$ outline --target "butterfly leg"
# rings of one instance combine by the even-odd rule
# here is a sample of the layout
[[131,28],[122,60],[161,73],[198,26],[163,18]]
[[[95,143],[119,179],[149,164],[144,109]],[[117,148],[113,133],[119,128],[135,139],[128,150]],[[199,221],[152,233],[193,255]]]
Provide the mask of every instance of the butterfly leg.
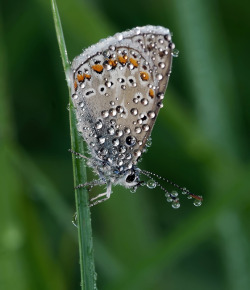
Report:
[[[95,205],[105,201],[110,198],[111,192],[112,194],[111,188],[111,184],[109,184],[105,193],[103,193],[99,194],[91,199],[90,200],[90,204],[89,206],[91,207]],[[93,180],[93,181],[82,184],[80,184],[74,188],[77,189],[84,187],[88,187],[89,185],[90,189],[89,190],[95,186],[97,185],[101,185],[106,184],[106,181],[102,180]],[[105,198],[101,199],[100,198],[102,197],[105,196]],[[97,200],[94,202],[92,201]]]
[[71,149],[68,150],[68,151],[77,156],[84,159],[89,159],[89,158],[85,156],[80,153],[76,152]]
[[75,188],[76,189],[77,189],[90,186],[90,188],[91,190],[94,186],[106,184],[107,183],[103,180],[93,180],[93,181],[82,184],[77,185]]
[[[91,207],[98,204],[103,202],[109,199],[112,192],[111,188],[112,188],[111,184],[110,183],[107,185],[107,189],[106,192],[98,195],[90,200],[91,204],[90,202],[90,207]],[[101,197],[105,196],[106,196],[106,197],[102,199],[98,199]],[[92,201],[97,200],[94,202]]]

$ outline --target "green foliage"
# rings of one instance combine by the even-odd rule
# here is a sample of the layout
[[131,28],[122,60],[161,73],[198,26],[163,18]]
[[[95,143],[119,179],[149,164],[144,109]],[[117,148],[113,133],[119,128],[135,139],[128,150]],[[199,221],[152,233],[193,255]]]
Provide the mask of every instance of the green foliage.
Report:
[[[179,57],[174,59],[173,70],[164,103],[152,135],[153,145],[143,157],[140,167],[164,176],[204,197],[203,205],[197,208],[183,196],[180,209],[174,211],[166,201],[163,192],[157,188],[153,190],[141,188],[134,194],[123,188],[115,188],[110,200],[91,209],[98,289],[120,289],[169,289],[173,290],[188,289],[249,289],[250,284],[249,277],[250,236],[249,225],[250,189],[249,168],[249,97],[248,64],[249,30],[248,13],[250,4],[223,0],[218,1],[190,0],[127,1],[119,4],[113,0],[76,1],[57,0],[70,60],[80,53],[82,49],[116,32],[146,24],[162,25],[171,29],[176,46],[180,51]],[[80,278],[77,229],[71,223],[75,210],[71,157],[67,150],[71,148],[68,115],[68,91],[55,33],[50,1],[14,1],[0,3],[0,215],[0,281],[1,289],[9,290],[52,289],[80,289]]]

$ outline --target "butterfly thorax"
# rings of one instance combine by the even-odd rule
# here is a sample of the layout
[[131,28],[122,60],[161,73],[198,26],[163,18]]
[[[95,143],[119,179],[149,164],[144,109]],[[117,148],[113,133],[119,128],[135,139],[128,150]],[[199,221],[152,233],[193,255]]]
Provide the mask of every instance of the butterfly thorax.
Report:
[[115,166],[112,162],[112,160],[96,158],[89,159],[88,164],[99,177],[105,183],[110,183],[114,185],[121,185],[127,187],[133,187],[139,184],[140,182],[139,175],[140,169],[136,167],[138,166],[132,165],[130,167],[130,163],[126,166]]

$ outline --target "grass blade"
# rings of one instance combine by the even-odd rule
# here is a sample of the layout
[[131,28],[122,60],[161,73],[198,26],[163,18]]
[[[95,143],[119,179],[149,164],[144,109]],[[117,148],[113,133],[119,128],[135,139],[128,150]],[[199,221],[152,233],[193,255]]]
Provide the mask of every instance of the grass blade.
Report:
[[[81,283],[82,289],[96,289],[96,278],[93,249],[93,243],[91,221],[88,199],[88,193],[84,188],[75,190],[76,210],[78,225],[78,233],[79,249],[80,261]],[[70,88],[67,75],[70,67],[65,43],[60,19],[57,6],[55,0],[51,0],[53,15],[57,38],[62,59],[64,69],[68,84],[69,92],[70,94]],[[83,153],[83,143],[77,131],[76,122],[73,105],[70,97],[69,104],[70,120],[71,146],[74,151]],[[75,186],[86,181],[86,170],[83,162],[84,161],[73,156],[73,168],[74,182]]]

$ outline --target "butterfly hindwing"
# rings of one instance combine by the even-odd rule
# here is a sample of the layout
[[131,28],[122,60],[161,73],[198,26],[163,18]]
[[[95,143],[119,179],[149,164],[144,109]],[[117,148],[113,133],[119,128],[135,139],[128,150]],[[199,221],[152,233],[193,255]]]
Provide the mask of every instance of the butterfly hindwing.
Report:
[[159,111],[162,106],[162,102],[171,70],[173,45],[171,41],[171,36],[168,29],[160,27],[145,26],[122,33],[116,35],[98,43],[85,51],[72,62],[72,98],[76,111],[78,128],[87,144],[93,157],[112,163],[118,167],[124,167],[136,164],[150,135]]

